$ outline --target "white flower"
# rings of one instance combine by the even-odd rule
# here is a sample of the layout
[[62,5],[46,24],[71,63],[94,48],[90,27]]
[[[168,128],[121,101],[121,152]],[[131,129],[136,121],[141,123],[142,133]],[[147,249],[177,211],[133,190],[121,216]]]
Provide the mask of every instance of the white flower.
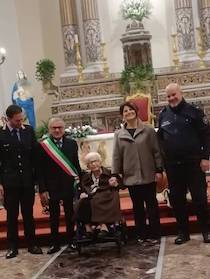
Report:
[[151,9],[152,7],[150,1],[151,0],[124,0],[121,5],[121,8],[120,8],[122,16],[125,19],[131,19],[135,20],[142,21],[143,18],[148,18],[151,13]]

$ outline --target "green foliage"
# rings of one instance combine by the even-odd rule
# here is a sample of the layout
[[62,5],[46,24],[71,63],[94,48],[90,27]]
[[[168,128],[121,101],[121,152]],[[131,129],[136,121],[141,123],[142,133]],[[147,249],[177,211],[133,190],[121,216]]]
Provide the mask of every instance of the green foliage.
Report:
[[55,74],[55,71],[56,67],[53,61],[52,61],[48,59],[42,59],[36,63],[36,70],[35,75],[37,80],[40,81],[51,81],[53,78]]
[[124,0],[121,5],[121,12],[123,19],[130,19],[134,20],[141,21],[144,19],[142,18],[147,18],[151,15],[151,11],[152,7],[150,1],[151,0]]
[[142,65],[132,66],[127,66],[121,73],[121,77],[120,82],[125,92],[129,92],[130,88],[130,84],[131,82],[135,83],[135,88],[138,89],[144,89],[145,87],[145,81],[154,79],[154,75],[153,68],[151,65],[146,65],[140,64]]
[[36,136],[36,137],[38,140],[42,138],[42,137],[48,133],[48,123],[44,121],[42,121],[42,124],[36,128],[35,132]]

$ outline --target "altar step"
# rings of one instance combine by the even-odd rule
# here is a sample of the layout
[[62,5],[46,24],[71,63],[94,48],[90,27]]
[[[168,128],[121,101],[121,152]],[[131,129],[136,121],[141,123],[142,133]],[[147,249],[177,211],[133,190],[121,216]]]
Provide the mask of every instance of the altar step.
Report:
[[[37,196],[35,200],[34,213],[36,225],[36,233],[40,246],[47,245],[49,242],[50,233],[49,224],[49,216],[43,214],[41,209],[40,202]],[[176,222],[171,208],[170,208],[164,203],[160,203],[159,206],[160,211],[161,229],[163,235],[176,234]],[[132,205],[129,197],[121,197],[121,203],[122,213],[126,221],[128,228],[129,233],[134,234],[134,222],[133,218]],[[0,249],[6,249],[6,214],[5,210],[0,210]],[[190,221],[190,228],[191,232],[198,232],[199,230],[191,205],[189,205]],[[20,247],[24,247],[26,244],[24,238],[23,226],[23,222],[21,218],[19,218],[19,229],[20,243]],[[65,234],[65,225],[64,216],[62,212],[60,219],[60,228],[61,240]]]

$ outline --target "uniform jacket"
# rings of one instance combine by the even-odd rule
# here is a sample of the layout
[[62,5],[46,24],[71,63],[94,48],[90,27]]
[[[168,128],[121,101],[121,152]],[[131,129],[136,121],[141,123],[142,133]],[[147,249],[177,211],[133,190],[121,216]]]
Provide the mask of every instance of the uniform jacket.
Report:
[[[74,178],[66,173],[46,152],[39,144],[39,164],[38,171],[39,191],[40,193],[48,191],[51,199],[67,199],[73,195],[73,190]],[[79,174],[81,174],[81,170],[78,158],[78,147],[76,141],[73,140],[64,136],[63,139],[63,144],[61,150],[65,155],[72,163],[76,168]]]
[[115,132],[114,139],[114,145],[112,163],[112,173],[117,174],[122,174],[124,186],[128,186],[146,184],[151,183],[155,181],[155,173],[162,170],[162,162],[158,143],[156,133],[152,127],[145,125],[140,121],[134,135],[134,137],[132,137],[125,127]]
[[[102,172],[99,179],[99,189],[92,195],[90,200],[91,206],[91,222],[102,223],[113,223],[121,220],[120,206],[120,202],[118,188],[109,185],[109,180],[111,176],[111,171],[106,168],[102,167]],[[92,175],[91,173],[85,173],[82,179],[81,186],[81,191],[90,194],[91,190],[91,185],[93,184]],[[81,200],[81,204],[82,202],[84,200]]]
[[12,134],[6,124],[5,126],[0,128],[0,182],[3,186],[8,188],[13,187],[33,187],[35,182],[35,168],[36,150],[37,144],[34,132],[31,126],[27,125],[23,125],[20,131],[21,142],[18,141]]
[[183,99],[177,107],[173,108],[169,106],[165,107],[160,114],[159,119],[159,128],[158,133],[165,158],[166,161],[170,162],[174,162],[179,161],[184,162],[193,161],[191,160],[209,159],[210,151],[210,128],[208,120],[203,111],[199,108],[192,105],[188,103]]

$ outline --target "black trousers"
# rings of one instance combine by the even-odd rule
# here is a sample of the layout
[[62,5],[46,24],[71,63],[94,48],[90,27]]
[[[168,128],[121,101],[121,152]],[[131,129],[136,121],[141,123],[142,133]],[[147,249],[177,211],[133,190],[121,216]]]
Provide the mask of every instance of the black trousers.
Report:
[[20,205],[22,217],[23,218],[24,230],[25,237],[27,241],[28,247],[35,245],[35,227],[33,215],[33,209],[35,194],[33,187],[19,187],[15,188],[11,188],[5,189],[5,207],[7,211],[7,237],[9,248],[18,248],[18,225],[19,205]]
[[166,170],[169,184],[170,196],[170,201],[173,208],[177,223],[178,230],[180,233],[189,234],[189,222],[188,218],[186,194],[188,190],[190,191],[192,198],[193,205],[197,216],[197,219],[200,225],[202,232],[208,232],[208,219],[207,192],[207,185],[205,177],[205,173],[203,173],[200,167],[200,161],[183,164],[179,163],[172,165],[167,165]]
[[[133,210],[135,222],[136,230],[138,237],[145,239],[149,237],[152,238],[160,238],[160,221],[158,203],[156,197],[156,182],[148,184],[142,185],[130,186],[128,187],[130,196],[133,204]],[[147,231],[146,220],[146,213],[148,214],[149,224],[149,232]]]
[[[60,244],[59,237],[59,227],[60,207],[60,200],[50,199],[49,202],[50,219],[51,237],[51,244],[54,245],[58,245]],[[73,196],[72,199],[68,197],[68,199],[64,199],[63,202],[64,211],[65,215],[66,233],[67,239],[67,243],[72,243],[74,232],[73,212]]]

